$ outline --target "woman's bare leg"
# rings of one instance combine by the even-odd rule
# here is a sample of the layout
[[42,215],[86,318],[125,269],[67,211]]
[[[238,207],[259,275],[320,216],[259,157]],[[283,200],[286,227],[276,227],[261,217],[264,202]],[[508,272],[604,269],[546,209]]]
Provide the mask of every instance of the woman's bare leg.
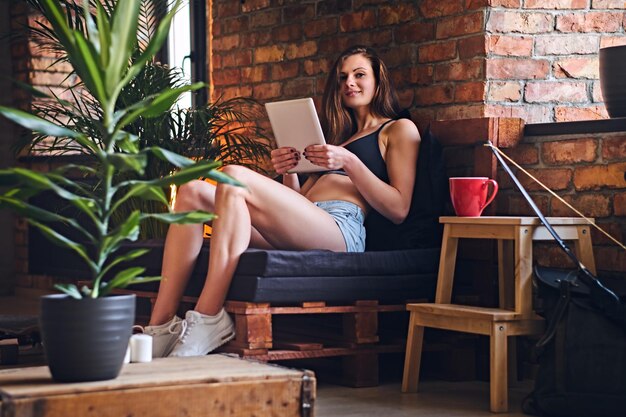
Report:
[[345,251],[345,242],[341,233],[333,218],[327,213],[298,193],[248,169],[236,166],[226,166],[225,171],[245,184],[246,188],[218,184],[215,211],[218,216],[213,223],[213,233],[210,250],[209,265],[206,281],[195,308],[198,312],[208,315],[216,315],[222,307],[233,275],[241,254],[247,249],[252,231],[256,229],[274,247],[301,250],[314,248]]
[[[175,314],[200,251],[203,243],[203,224],[194,224],[192,225],[173,225],[169,227],[165,243],[162,267],[162,276],[156,301],[150,319],[150,325],[160,325],[170,321]],[[215,207],[215,186],[209,183],[197,180],[181,186],[178,191],[175,208],[177,212],[196,210],[202,210],[213,212]],[[250,245],[254,247],[271,247],[256,230],[253,230]]]

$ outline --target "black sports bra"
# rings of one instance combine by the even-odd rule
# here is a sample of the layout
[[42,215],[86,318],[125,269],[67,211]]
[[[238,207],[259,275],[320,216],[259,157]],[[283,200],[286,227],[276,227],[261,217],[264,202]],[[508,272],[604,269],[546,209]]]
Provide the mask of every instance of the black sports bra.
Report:
[[[389,120],[381,125],[377,130],[369,134],[355,140],[346,145],[345,148],[356,155],[364,164],[371,171],[380,179],[388,184],[389,180],[386,164],[381,154],[378,142],[379,134],[383,127],[393,120]],[[320,173],[323,175],[334,174],[347,175],[344,170],[333,170]]]

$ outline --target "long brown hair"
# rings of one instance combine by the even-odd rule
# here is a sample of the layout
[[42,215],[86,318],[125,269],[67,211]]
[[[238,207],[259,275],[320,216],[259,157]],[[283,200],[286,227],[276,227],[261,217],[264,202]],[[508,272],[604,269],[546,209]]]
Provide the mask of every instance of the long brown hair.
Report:
[[356,132],[356,122],[353,110],[344,106],[341,97],[340,68],[346,58],[359,53],[370,61],[375,76],[377,88],[371,103],[371,111],[376,117],[397,118],[400,108],[395,90],[392,85],[387,67],[375,51],[369,47],[357,45],[350,47],[340,54],[330,71],[325,87],[322,103],[321,123],[328,143],[337,145],[343,142]]

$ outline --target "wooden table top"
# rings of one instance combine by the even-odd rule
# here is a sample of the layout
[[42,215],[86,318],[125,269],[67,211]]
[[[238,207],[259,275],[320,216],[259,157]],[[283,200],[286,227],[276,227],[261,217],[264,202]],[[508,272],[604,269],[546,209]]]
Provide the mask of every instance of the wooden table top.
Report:
[[224,354],[215,354],[199,357],[175,358],[160,358],[148,363],[133,363],[124,365],[120,374],[116,379],[101,381],[73,383],[58,383],[53,381],[47,366],[8,369],[0,371],[0,397],[15,399],[36,396],[45,396],[138,388],[185,385],[196,383],[220,383],[234,381],[245,381],[281,379],[301,379],[306,374],[314,375],[310,372],[292,369],[279,366],[245,360]]

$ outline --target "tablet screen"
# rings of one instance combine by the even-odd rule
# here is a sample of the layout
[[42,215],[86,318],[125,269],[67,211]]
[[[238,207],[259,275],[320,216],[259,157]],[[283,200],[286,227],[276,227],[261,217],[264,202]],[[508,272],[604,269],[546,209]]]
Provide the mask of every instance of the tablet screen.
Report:
[[[278,147],[293,147],[302,154],[306,147],[313,144],[325,144],[323,133],[315,107],[312,98],[300,99],[266,103],[265,106]],[[287,172],[292,173],[315,172],[327,170],[324,168],[313,164],[302,156],[297,166]]]

